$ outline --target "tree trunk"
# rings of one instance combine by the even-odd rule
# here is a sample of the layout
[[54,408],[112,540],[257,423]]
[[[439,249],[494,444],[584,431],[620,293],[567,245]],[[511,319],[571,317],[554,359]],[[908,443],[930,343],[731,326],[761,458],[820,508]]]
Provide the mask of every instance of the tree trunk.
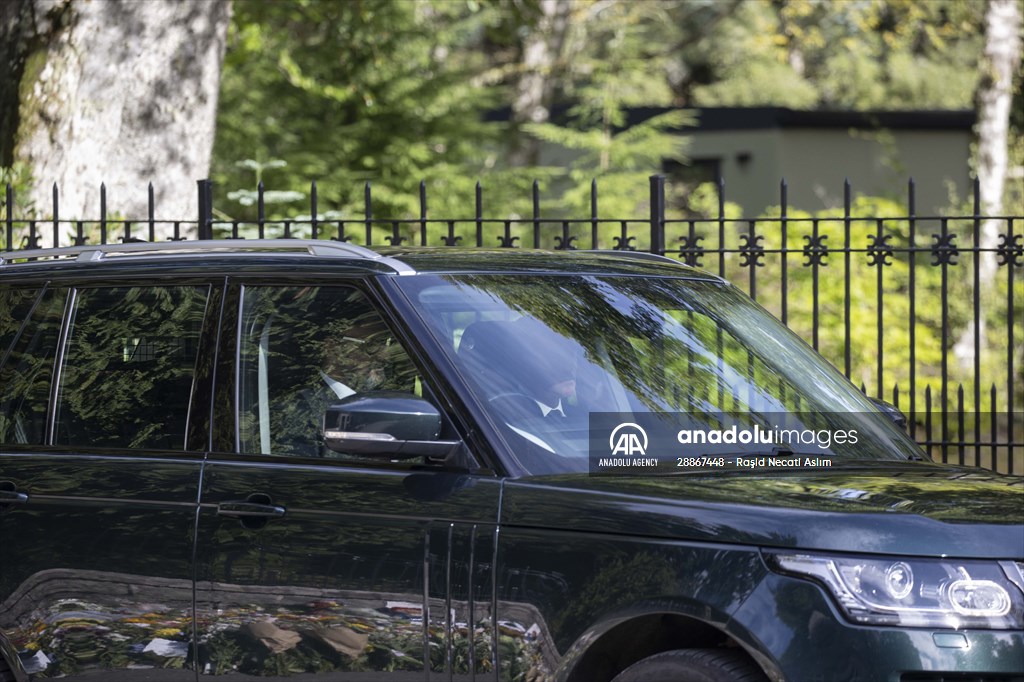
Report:
[[[550,115],[550,105],[554,90],[554,70],[560,55],[568,27],[571,4],[569,0],[541,0],[539,4],[541,16],[534,30],[530,32],[524,43],[520,77],[516,85],[512,108],[511,122],[516,126],[526,123],[542,123],[547,121]],[[540,142],[531,136],[516,135],[508,157],[510,165],[518,167],[537,164]]]
[[[1008,164],[1008,133],[1015,75],[1020,66],[1022,17],[1018,0],[989,0],[985,17],[984,49],[980,67],[981,73],[976,94],[978,154],[977,163],[981,212],[988,217],[1002,213],[1002,201]],[[981,248],[979,272],[981,299],[986,300],[986,294],[993,286],[998,266],[994,249],[998,246],[1000,231],[1008,231],[1005,221],[987,220],[982,223],[979,244]],[[983,350],[974,347],[974,327],[968,325],[954,347],[954,353],[962,367],[970,367],[976,354]],[[985,335],[985,315],[979,315],[980,339],[983,347]]]
[[[72,0],[6,0],[0,8],[0,54],[9,77],[0,86],[0,165],[23,169],[30,175],[29,189],[14,200],[19,207],[33,206],[36,217],[52,217],[52,188],[55,182],[60,189],[59,210],[60,218],[97,219],[100,213],[99,186],[106,184],[108,216],[135,219],[147,217],[147,183],[153,183],[157,220],[194,220],[197,213],[197,179],[207,176],[212,148],[220,72],[230,14],[230,0],[105,0],[97,3]],[[169,236],[171,225],[158,225],[158,238]]]

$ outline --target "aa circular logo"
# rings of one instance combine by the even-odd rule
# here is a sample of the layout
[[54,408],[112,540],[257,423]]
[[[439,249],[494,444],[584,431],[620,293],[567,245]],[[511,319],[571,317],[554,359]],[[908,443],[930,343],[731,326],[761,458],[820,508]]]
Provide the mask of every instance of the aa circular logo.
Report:
[[609,446],[612,456],[618,455],[625,456],[645,456],[648,446],[648,436],[642,427],[634,423],[621,423],[612,430],[609,440]]

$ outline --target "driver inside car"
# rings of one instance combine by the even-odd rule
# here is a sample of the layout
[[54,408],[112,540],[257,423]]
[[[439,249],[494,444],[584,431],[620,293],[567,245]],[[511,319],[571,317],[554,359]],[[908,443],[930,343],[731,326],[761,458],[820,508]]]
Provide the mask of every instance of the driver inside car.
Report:
[[572,416],[576,391],[576,355],[568,341],[536,319],[523,317],[513,321],[481,321],[469,325],[463,333],[458,352],[467,375],[482,388],[491,407],[510,423],[538,418],[563,418]]

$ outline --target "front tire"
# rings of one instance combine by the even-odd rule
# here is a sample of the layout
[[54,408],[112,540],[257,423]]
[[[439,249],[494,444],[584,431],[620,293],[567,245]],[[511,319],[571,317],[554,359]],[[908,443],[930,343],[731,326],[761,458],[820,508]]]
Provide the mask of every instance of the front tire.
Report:
[[641,660],[627,668],[614,678],[613,682],[767,682],[767,678],[759,668],[737,651],[725,649],[685,649],[664,652]]

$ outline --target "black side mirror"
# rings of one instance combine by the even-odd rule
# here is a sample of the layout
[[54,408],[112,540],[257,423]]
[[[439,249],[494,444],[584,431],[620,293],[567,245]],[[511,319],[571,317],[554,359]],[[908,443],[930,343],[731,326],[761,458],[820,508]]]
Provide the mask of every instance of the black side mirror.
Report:
[[331,450],[342,453],[389,459],[408,459],[422,456],[434,459],[447,460],[461,445],[461,441],[438,441],[442,424],[440,412],[430,402],[411,394],[396,392],[369,392],[349,396],[328,407],[325,413],[323,433],[325,443]]
[[903,429],[907,428],[908,422],[907,417],[894,405],[878,398],[870,398],[870,401],[882,412],[887,416],[898,426]]

